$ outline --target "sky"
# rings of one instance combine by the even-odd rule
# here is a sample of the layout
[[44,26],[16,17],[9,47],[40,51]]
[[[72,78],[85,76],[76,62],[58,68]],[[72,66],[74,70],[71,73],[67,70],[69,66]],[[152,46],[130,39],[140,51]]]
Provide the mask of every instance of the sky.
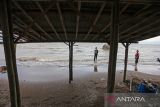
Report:
[[149,39],[138,42],[141,44],[160,44],[160,36],[156,37]]

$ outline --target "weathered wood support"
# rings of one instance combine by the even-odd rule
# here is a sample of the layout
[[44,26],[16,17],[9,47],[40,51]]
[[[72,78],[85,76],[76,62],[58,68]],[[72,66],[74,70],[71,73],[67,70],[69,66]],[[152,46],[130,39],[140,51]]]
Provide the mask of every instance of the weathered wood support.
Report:
[[11,45],[13,50],[12,51],[13,60],[14,62],[13,63],[14,67],[15,79],[16,83],[17,97],[18,103],[18,107],[21,107],[21,97],[20,92],[19,79],[17,69],[16,55],[17,44],[14,43]]
[[119,40],[118,40],[119,38],[118,33],[119,35],[118,29],[119,31],[119,0],[113,0],[112,6],[112,10],[111,25],[111,29],[110,44],[110,51],[109,58],[108,73],[107,89],[107,93],[113,93],[114,89],[115,81],[116,65],[117,56],[118,44]]
[[19,87],[18,74],[17,74],[16,59],[15,52],[14,41],[12,27],[12,23],[11,6],[11,0],[1,0],[1,1],[0,5],[1,4],[0,8],[1,6],[2,20],[2,28],[3,40],[5,56],[7,68],[8,77],[9,83],[10,93],[11,107],[21,107],[20,94]]
[[124,71],[123,82],[127,81],[126,80],[126,74],[127,70],[128,58],[128,51],[130,43],[125,43],[127,44],[123,43],[122,43],[125,48],[125,54],[124,67]]
[[73,42],[69,42],[69,82],[70,84],[72,80],[73,82],[73,47],[74,43]]

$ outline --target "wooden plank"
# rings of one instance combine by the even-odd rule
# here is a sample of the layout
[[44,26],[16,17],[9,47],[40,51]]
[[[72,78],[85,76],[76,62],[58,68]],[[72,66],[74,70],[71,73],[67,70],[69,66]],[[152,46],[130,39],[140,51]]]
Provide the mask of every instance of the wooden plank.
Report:
[[[27,31],[28,33],[28,30],[32,31],[37,37],[35,37],[41,39],[45,41],[47,39],[43,37],[39,34],[39,33],[32,28],[31,29],[30,25],[28,25],[22,20],[18,17],[16,16],[18,15],[14,15],[14,18],[16,18],[16,20],[23,24],[25,27],[25,29],[23,31],[24,35]],[[33,27],[34,22],[33,24],[31,24]]]
[[[98,38],[100,37],[98,36],[102,36],[101,35],[104,31],[110,27],[111,23],[109,20],[109,23],[102,29],[101,30],[95,37],[94,36],[92,40],[94,40]],[[120,15],[127,9],[130,4],[126,4],[121,10],[119,15]],[[109,35],[105,36],[108,37],[109,37]]]
[[149,5],[146,5],[141,9],[137,12],[136,13],[134,16],[137,16],[141,13],[147,9],[151,6],[151,4],[147,4]]
[[67,35],[66,28],[64,22],[64,21],[60,7],[59,3],[57,2],[56,4],[60,18],[62,26],[66,40],[67,40]]
[[[80,14],[79,15],[77,11],[76,25],[76,29],[75,40],[77,39],[79,28],[79,26]],[[78,10],[80,13],[81,3],[81,2],[78,2]]]
[[139,41],[151,38],[155,37],[160,35],[160,31],[152,31],[152,32],[141,35],[138,35],[134,38],[127,40],[129,41],[134,40],[135,41]]
[[126,29],[121,32],[120,31],[120,35],[123,35],[125,33],[138,26],[146,21],[147,21],[153,18],[158,14],[156,13],[155,13],[151,15],[150,16],[145,18],[145,19],[140,20],[139,22],[130,27]]
[[152,32],[160,31],[160,26],[156,26],[158,27],[153,27],[148,30],[147,29],[144,33],[144,31],[139,33],[136,35],[131,36],[131,35],[127,38],[123,40],[126,41],[130,41],[128,40],[133,39],[138,37],[142,37],[146,35],[148,35]]
[[[131,18],[124,20],[124,23],[121,23],[120,30],[122,30],[124,31],[120,32],[120,36],[119,34],[120,37],[124,35],[122,34],[125,33],[130,30],[138,26],[140,25],[138,24],[141,24],[146,21],[155,17],[153,16],[157,16],[156,15],[155,11],[157,11],[157,9],[155,9],[147,11],[141,12],[143,10],[149,7],[150,6],[145,7],[147,6],[144,7],[137,12],[133,17],[134,18]],[[136,24],[132,26],[127,28],[127,29],[123,30],[125,26],[129,24],[127,23],[130,23],[134,20],[139,17],[141,17],[145,15],[152,14],[150,13],[155,13],[155,14],[151,15],[150,16],[145,18],[146,19],[138,20],[136,21],[140,23],[136,23]],[[109,38],[109,35],[111,34],[109,34],[105,37]],[[137,14],[138,13],[140,14]]]
[[93,30],[93,26],[95,26],[100,16],[104,9],[106,5],[106,2],[102,3],[102,5],[100,9],[99,8],[99,12],[98,12],[96,17],[88,31],[88,32],[85,37],[84,39],[87,39],[89,35],[92,31]]
[[118,31],[119,27],[119,0],[113,0],[112,9],[111,27],[111,35],[113,36],[110,36],[110,51],[109,58],[108,73],[107,89],[107,93],[113,93],[114,91],[115,80],[116,66],[117,55],[118,45],[119,40],[118,39],[119,29]]
[[[38,38],[32,35],[28,32],[24,33],[26,34],[21,33],[19,36],[21,36],[18,38],[22,38],[23,37],[29,40],[36,40],[34,41],[39,40]],[[14,27],[15,25],[18,29],[18,31],[23,32],[26,30],[22,28],[17,24],[19,23],[14,23]]]
[[[15,6],[17,6],[22,12],[30,21],[31,23],[29,27],[28,28],[28,29],[34,25],[44,33],[48,38],[49,39],[54,39],[41,27],[38,23],[37,24],[35,20],[33,20],[33,18],[27,14],[27,13],[15,0],[14,2]],[[28,31],[27,29],[26,31]]]
[[122,9],[119,14],[120,15],[128,8],[130,4],[128,2]]
[[[82,14],[79,10],[75,8],[75,6],[70,3],[69,4],[69,5],[73,10],[75,13],[76,14],[80,15],[78,16],[83,16],[83,19],[89,20],[88,19],[87,17],[89,16],[85,14],[82,15]],[[94,31],[99,33],[100,32],[99,29],[94,25],[90,25],[92,26],[92,30],[94,30]],[[84,41],[86,40],[84,39],[83,39]],[[103,3],[104,3],[104,2],[103,1]],[[85,36],[84,37],[85,39]]]
[[160,23],[160,19],[156,19],[158,20],[151,21],[147,21],[148,25],[147,23],[146,26],[138,27],[138,29],[125,35],[122,35],[124,36],[120,39],[124,39],[131,35],[135,33],[139,33],[138,32],[147,28],[155,24]]
[[61,39],[55,28],[52,23],[48,17],[46,13],[39,3],[40,2],[36,2],[37,5],[40,9],[44,17],[51,28],[55,34],[58,39]]

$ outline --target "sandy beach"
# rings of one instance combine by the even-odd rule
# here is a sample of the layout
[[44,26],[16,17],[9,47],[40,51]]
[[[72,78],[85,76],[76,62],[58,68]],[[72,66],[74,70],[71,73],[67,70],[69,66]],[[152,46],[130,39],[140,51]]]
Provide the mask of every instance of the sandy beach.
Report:
[[[74,78],[73,84],[69,84],[67,80],[65,79],[58,80],[47,82],[32,82],[23,80],[20,81],[21,95],[22,103],[23,107],[103,107],[104,105],[104,93],[106,93],[107,81],[107,73],[105,72],[92,72],[87,75]],[[9,92],[8,83],[7,79],[0,79],[0,107],[9,107],[9,102],[10,104],[9,97]],[[153,81],[158,81],[160,84],[160,79],[159,81],[160,76],[152,75],[134,71],[128,71],[127,74],[127,79],[131,78],[130,77],[130,76],[135,77],[142,80],[142,79],[146,79],[146,80],[150,79]],[[125,92],[129,90],[127,89],[122,89],[126,87],[122,87],[123,82],[122,81],[123,75],[123,71],[120,71],[116,73],[116,79],[115,92]],[[0,74],[0,75],[4,75],[2,74]]]

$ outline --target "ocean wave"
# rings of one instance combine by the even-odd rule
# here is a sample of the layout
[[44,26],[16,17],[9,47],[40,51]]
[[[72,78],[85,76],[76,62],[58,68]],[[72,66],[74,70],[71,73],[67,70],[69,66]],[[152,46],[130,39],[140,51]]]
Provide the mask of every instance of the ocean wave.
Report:
[[22,58],[18,58],[16,59],[23,62],[30,61],[36,61],[38,59],[35,57],[20,57]]
[[[40,63],[44,64],[45,63],[46,65],[46,62],[51,63],[62,63],[60,64],[64,63],[68,63],[69,62],[68,58],[58,58],[42,57],[19,57],[21,58],[17,58],[17,60],[23,63],[24,62],[30,63],[33,62]],[[93,62],[93,59],[89,58],[83,59],[78,59],[74,58],[73,60],[74,64],[89,64]],[[139,64],[144,65],[160,65],[160,64],[155,61],[147,60],[140,60]],[[103,59],[98,59],[98,62],[99,64],[108,63],[109,60],[107,59],[101,58]],[[128,65],[129,64],[134,66],[134,61],[133,59],[129,59],[128,61]],[[117,59],[117,63],[122,63],[122,64],[124,63],[124,59]]]
[[45,58],[31,57],[20,57],[22,58],[18,58],[16,59],[22,62],[30,61],[41,62],[53,62],[58,61],[56,62],[66,61],[64,60],[58,60],[51,58]]

